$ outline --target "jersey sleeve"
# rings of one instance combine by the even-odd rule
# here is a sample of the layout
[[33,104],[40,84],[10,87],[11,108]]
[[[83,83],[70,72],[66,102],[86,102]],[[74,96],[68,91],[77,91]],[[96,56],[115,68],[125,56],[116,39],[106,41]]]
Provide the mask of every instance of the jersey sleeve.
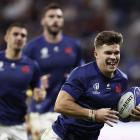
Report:
[[70,94],[73,98],[78,99],[81,95],[82,97],[82,95],[84,91],[83,77],[82,74],[83,76],[81,69],[80,71],[80,67],[75,69],[71,72],[71,73],[69,77],[64,84],[61,89],[62,90],[63,90]]
[[82,57],[82,49],[81,44],[79,40],[77,40],[76,39],[75,44],[77,55],[75,64],[75,68],[77,66],[79,66],[85,63],[83,58]]

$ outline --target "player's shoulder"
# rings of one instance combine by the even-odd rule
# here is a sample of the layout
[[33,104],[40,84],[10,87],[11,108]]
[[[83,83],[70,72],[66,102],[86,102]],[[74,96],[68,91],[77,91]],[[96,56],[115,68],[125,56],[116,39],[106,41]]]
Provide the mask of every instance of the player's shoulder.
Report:
[[27,46],[31,46],[39,43],[43,40],[43,35],[40,35],[30,40],[27,44]]
[[5,51],[0,51],[0,59],[3,59],[5,55]]
[[78,43],[76,44],[80,43],[80,40],[78,38],[67,35],[64,34],[63,37],[64,40],[67,41],[75,43]]
[[36,65],[37,62],[26,55],[23,55],[22,58],[22,62],[25,63],[29,64],[30,65]]
[[0,56],[3,56],[5,51],[0,51]]
[[123,72],[123,71],[118,68],[117,71],[118,76],[122,78],[127,80],[128,78],[127,74]]
[[95,62],[93,61],[94,62],[90,62],[77,67],[72,71],[75,71],[80,74],[83,75],[92,75],[96,74],[96,71],[94,65]]

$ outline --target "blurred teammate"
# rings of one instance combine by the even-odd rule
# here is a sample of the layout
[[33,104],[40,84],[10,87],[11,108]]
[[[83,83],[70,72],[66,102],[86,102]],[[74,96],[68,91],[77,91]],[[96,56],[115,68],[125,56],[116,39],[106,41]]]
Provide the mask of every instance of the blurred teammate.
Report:
[[81,54],[79,45],[78,41],[68,36],[64,35],[62,30],[64,23],[63,11],[62,10],[59,5],[55,3],[52,3],[46,7],[42,15],[41,24],[43,28],[43,34],[42,34],[29,42],[25,50],[25,54],[32,58],[32,59],[37,61],[41,69],[41,85],[46,88],[47,93],[46,100],[40,103],[38,103],[35,101],[32,102],[31,110],[35,112],[39,112],[41,115],[42,113],[41,118],[45,118],[44,121],[43,125],[41,125],[41,127],[45,127],[50,124],[56,119],[57,113],[52,113],[54,110],[54,106],[56,99],[56,98],[61,87],[70,71],[75,67],[80,64],[81,58]]
[[25,116],[27,112],[26,99],[26,91],[29,87],[33,90],[35,95],[34,96],[37,101],[38,101],[44,97],[41,95],[41,91],[38,87],[40,73],[39,72],[39,68],[37,64],[27,57],[22,54],[23,47],[25,46],[27,39],[27,31],[25,27],[21,24],[17,23],[18,24],[12,24],[7,30],[5,36],[5,40],[7,44],[7,47],[5,51],[0,52],[0,105],[0,140],[27,140],[27,136],[26,132],[25,125],[23,124],[25,120]]
[[118,117],[118,113],[115,109],[121,93],[127,88],[127,75],[117,68],[120,60],[120,48],[122,44],[123,39],[121,34],[113,31],[103,31],[97,35],[94,41],[95,50],[94,54],[96,61],[92,62],[80,67],[74,69],[68,79],[62,87],[57,98],[55,106],[55,111],[61,113],[61,114],[52,126],[53,130],[46,131],[43,135],[41,140],[97,140],[100,133],[100,129],[104,126],[104,122],[110,126],[114,125],[111,123],[117,123]]

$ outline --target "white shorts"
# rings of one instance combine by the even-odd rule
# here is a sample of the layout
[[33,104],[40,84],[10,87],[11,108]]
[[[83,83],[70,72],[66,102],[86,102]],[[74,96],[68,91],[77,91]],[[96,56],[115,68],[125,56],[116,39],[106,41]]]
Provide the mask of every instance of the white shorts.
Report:
[[20,125],[8,126],[6,126],[0,125],[0,140],[6,140],[10,139],[15,140],[28,140],[26,131],[25,124]]
[[40,114],[40,119],[39,117],[41,126],[41,131],[45,131],[48,127],[49,129],[51,125],[52,127],[53,122],[56,121],[57,117],[58,117],[59,113],[53,112],[46,112],[48,113]]
[[[31,125],[32,123],[31,131],[31,135],[33,136],[30,136],[34,139],[35,136],[36,138],[36,132],[37,132],[41,133],[39,135],[43,134],[45,131],[46,130],[51,130],[51,127],[53,123],[57,118],[59,114],[60,113],[52,112],[47,112],[47,113],[35,115],[36,117],[31,119],[34,119],[30,122],[32,122]],[[37,136],[39,140],[39,138],[41,136]],[[58,139],[53,139],[55,140],[56,140]],[[52,140],[52,139],[48,139],[51,140]]]
[[42,133],[41,140],[63,140],[57,135],[56,134],[53,130],[52,127],[48,127],[50,128],[47,128],[43,134]]

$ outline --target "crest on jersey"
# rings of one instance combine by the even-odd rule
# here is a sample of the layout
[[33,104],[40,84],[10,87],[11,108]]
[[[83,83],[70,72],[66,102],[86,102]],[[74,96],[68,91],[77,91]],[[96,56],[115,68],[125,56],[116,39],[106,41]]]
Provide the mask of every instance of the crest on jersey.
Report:
[[66,53],[70,55],[74,52],[73,51],[72,47],[67,47],[64,49],[65,53]]
[[116,94],[117,93],[121,93],[122,91],[122,89],[121,84],[117,84],[115,87]]
[[41,54],[41,58],[48,58],[49,57],[48,48],[44,47],[46,48],[42,48],[40,52]]
[[22,67],[21,70],[23,73],[29,73],[30,71],[30,67],[27,65],[26,65]]
[[94,94],[100,94],[99,90],[100,86],[99,83],[95,83],[94,85],[93,83],[93,90],[95,90],[91,92]]

